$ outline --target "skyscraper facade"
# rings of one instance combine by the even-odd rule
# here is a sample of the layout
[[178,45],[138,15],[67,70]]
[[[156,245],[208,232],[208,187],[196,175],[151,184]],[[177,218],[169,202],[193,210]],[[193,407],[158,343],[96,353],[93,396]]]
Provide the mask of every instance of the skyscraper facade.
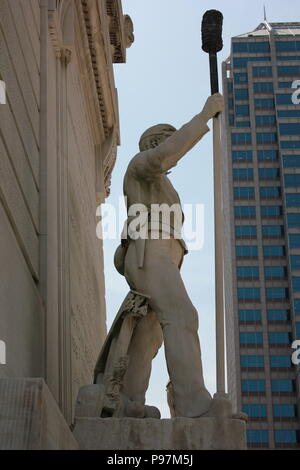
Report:
[[248,448],[284,448],[291,449],[300,447],[300,393],[299,366],[295,360],[295,340],[300,338],[300,102],[297,91],[300,87],[300,23],[269,23],[265,21],[252,32],[232,38],[230,57],[223,64],[223,86],[227,107],[223,131],[224,162],[223,175],[225,293],[227,341],[228,381],[229,393],[236,407],[246,412],[249,417],[247,436]]

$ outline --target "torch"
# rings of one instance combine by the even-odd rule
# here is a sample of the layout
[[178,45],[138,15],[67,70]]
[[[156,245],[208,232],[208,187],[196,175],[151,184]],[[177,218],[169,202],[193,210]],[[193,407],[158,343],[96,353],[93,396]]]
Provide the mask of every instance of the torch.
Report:
[[[221,134],[220,116],[213,117],[213,144],[214,166],[214,211],[215,233],[215,285],[216,307],[216,360],[217,382],[217,394],[225,394],[225,337],[224,314],[224,297],[223,276],[224,272],[223,265],[223,252],[222,229],[223,224],[222,215],[222,187]],[[217,53],[222,50],[223,46],[222,35],[223,17],[222,13],[216,10],[209,10],[204,14],[202,24],[202,49],[209,54],[210,70],[211,94],[219,93]]]

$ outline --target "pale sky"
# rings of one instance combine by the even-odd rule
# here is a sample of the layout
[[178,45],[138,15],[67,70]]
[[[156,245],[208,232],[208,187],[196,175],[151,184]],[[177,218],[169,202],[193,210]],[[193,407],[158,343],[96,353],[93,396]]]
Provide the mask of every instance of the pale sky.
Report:
[[[210,91],[208,55],[201,50],[201,21],[206,10],[215,9],[222,11],[224,18],[224,49],[219,55],[219,64],[230,54],[230,37],[254,30],[263,20],[263,5],[266,5],[268,22],[300,21],[299,2],[295,0],[242,0],[210,1],[188,0],[122,0],[123,12],[131,16],[135,30],[135,42],[127,52],[127,63],[114,66],[119,99],[121,139],[116,166],[114,170],[110,197],[106,201],[118,207],[124,173],[130,160],[138,151],[138,141],[144,130],[157,123],[166,122],[178,128],[200,112]],[[201,343],[205,382],[212,395],[215,391],[214,266],[213,180],[212,163],[212,131],[177,165],[170,177],[184,204],[189,203],[205,204],[205,241],[202,251],[193,251],[186,256],[182,269],[182,276],[191,299],[198,310],[200,322],[199,334]],[[128,291],[125,279],[117,273],[113,265],[113,256],[119,240],[104,243],[107,314],[108,328]],[[150,385],[147,395],[147,403],[159,407],[163,417],[169,417],[165,388],[168,378],[163,347],[154,362]]]

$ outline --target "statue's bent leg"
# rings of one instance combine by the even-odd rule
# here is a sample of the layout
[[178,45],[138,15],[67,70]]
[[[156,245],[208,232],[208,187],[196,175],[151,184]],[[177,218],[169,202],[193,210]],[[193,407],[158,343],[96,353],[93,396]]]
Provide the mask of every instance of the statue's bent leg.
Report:
[[134,331],[130,344],[128,352],[129,358],[128,368],[124,378],[122,391],[130,400],[144,404],[145,402],[145,395],[148,388],[151,371],[151,364],[153,359],[156,355],[163,342],[163,336],[161,326],[154,311],[150,311],[144,318],[140,320]]
[[125,274],[128,281],[134,289],[141,291],[150,296],[149,304],[156,313],[162,327],[168,371],[172,385],[175,412],[176,416],[197,417],[207,412],[211,402],[211,397],[205,387],[203,377],[200,345],[198,334],[198,314],[187,293],[180,274],[179,267],[182,256],[182,248],[177,240],[147,240],[144,265],[141,270],[137,267],[134,243],[129,246],[125,264]]

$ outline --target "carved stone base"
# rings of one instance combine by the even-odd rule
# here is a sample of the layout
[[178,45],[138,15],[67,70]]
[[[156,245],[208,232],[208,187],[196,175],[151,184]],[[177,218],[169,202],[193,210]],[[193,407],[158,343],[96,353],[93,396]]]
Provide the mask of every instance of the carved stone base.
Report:
[[113,418],[76,418],[74,435],[79,444],[80,449],[87,450],[246,450],[246,424],[244,420],[236,419],[206,417],[197,419],[181,418],[166,419],[160,420],[155,419]]
[[43,379],[0,379],[0,450],[76,450],[78,446],[70,429]]

